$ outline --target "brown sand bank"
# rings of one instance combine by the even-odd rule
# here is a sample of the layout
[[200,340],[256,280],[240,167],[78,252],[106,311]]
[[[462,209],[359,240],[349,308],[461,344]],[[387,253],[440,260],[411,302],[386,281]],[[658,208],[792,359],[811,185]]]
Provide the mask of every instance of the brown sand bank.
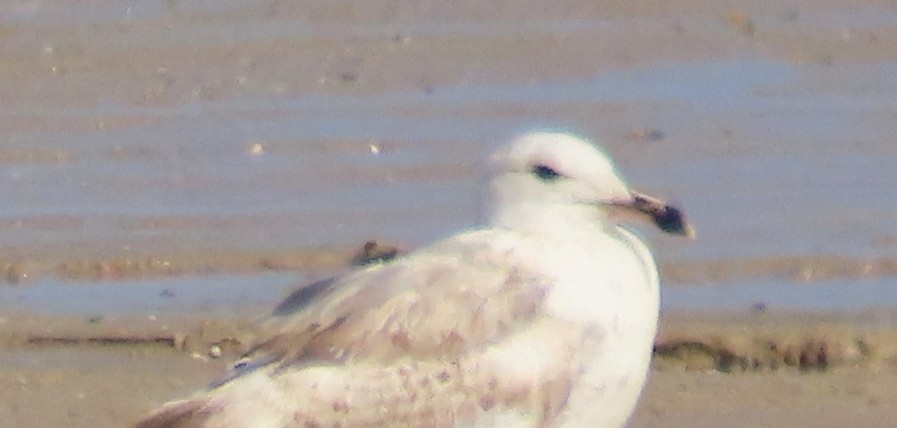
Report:
[[[213,274],[251,274],[275,271],[324,272],[344,267],[347,262],[363,255],[363,245],[352,248],[301,248],[273,250],[220,249],[206,252],[132,250],[127,252],[71,251],[45,251],[40,254],[18,255],[13,256],[0,254],[0,286],[24,285],[48,276],[70,281],[100,281],[111,282],[141,279]],[[755,278],[769,278],[788,283],[809,283],[838,279],[888,278],[897,276],[897,257],[850,257],[821,254],[817,255],[755,258],[740,258],[684,262],[680,261],[660,264],[660,269],[668,286],[695,285],[711,286],[715,284]],[[377,251],[394,251],[404,246],[383,243]]]
[[[897,400],[897,346],[897,331],[891,314],[763,314],[666,314],[658,340],[653,375],[632,426],[839,426],[850,419],[862,426],[888,426],[887,419],[897,417],[891,403]],[[220,377],[252,337],[252,316],[219,318],[171,315],[164,317],[83,319],[21,313],[4,315],[0,337],[0,418],[13,426],[122,426],[164,401],[185,395]]]

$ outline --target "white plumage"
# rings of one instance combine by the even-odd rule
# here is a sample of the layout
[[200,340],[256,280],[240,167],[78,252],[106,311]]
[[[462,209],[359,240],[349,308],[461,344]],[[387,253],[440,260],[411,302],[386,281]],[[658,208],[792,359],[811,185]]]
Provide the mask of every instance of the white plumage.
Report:
[[536,132],[521,136],[490,158],[490,200],[485,226],[453,236],[387,263],[357,270],[337,279],[316,283],[291,295],[263,326],[264,335],[224,383],[184,401],[169,403],[138,424],[142,427],[177,426],[237,427],[302,427],[431,426],[446,427],[499,426],[618,427],[624,425],[635,405],[647,376],[659,310],[658,275],[650,252],[640,239],[616,223],[634,212],[670,233],[693,234],[680,212],[655,199],[629,191],[609,159],[597,147],[574,135],[552,132]]

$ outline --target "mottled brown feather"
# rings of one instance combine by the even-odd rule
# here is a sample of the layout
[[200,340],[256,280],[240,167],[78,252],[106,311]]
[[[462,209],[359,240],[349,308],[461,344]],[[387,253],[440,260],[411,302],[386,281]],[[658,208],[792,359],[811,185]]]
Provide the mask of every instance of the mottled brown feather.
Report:
[[[193,400],[167,405],[140,424],[141,428],[172,426],[228,426],[221,409],[239,403],[254,406],[251,413],[285,406],[279,402],[265,402],[261,397],[280,397],[291,403],[289,409],[303,409],[291,417],[290,427],[334,423],[346,426],[369,426],[393,423],[417,426],[449,426],[495,407],[528,409],[545,424],[553,418],[565,401],[576,364],[571,358],[583,334],[577,328],[543,316],[542,304],[551,281],[522,268],[515,248],[527,243],[519,237],[492,240],[493,231],[473,231],[389,263],[368,267],[332,281],[319,282],[311,292],[295,291],[262,326],[262,339],[246,356],[241,369],[237,368],[229,379]],[[544,343],[552,349],[550,358],[525,362],[532,343]],[[525,368],[505,367],[508,357],[520,355]],[[324,370],[327,384],[317,384]]]
[[[317,300],[297,305],[298,310],[290,313],[280,312],[265,323],[262,330],[267,336],[245,356],[248,361],[279,361],[281,367],[309,360],[340,362],[359,360],[386,363],[399,357],[422,358],[448,358],[495,341],[537,315],[545,292],[544,279],[516,268],[507,269],[520,264],[513,262],[514,254],[482,250],[483,232],[474,232],[465,239],[455,239],[450,244],[436,245],[427,252],[354,272],[328,285],[327,292],[317,296]],[[464,263],[464,269],[459,269],[459,263]]]
[[202,426],[209,416],[209,410],[204,408],[208,401],[201,399],[195,399],[173,402],[167,404],[155,412],[152,416],[137,423],[133,428],[189,428]]

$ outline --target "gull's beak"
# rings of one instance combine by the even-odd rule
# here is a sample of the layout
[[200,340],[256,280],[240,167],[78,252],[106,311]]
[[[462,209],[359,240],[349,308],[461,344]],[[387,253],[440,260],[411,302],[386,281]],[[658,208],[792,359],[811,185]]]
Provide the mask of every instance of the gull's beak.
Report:
[[692,239],[696,239],[696,233],[693,227],[687,221],[684,214],[679,209],[668,204],[656,198],[632,191],[628,200],[615,203],[613,205],[641,214],[648,216],[654,224],[667,233],[685,236]]

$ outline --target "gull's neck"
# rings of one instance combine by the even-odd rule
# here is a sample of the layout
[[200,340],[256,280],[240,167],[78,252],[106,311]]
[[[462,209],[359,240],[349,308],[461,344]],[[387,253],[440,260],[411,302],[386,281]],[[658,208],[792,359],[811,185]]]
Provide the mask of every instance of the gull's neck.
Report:
[[516,202],[493,206],[489,213],[487,221],[492,227],[500,227],[536,237],[562,241],[575,240],[581,240],[588,236],[593,236],[597,233],[604,234],[608,233],[609,228],[616,229],[609,222],[606,210],[596,206],[583,204],[539,203]]

